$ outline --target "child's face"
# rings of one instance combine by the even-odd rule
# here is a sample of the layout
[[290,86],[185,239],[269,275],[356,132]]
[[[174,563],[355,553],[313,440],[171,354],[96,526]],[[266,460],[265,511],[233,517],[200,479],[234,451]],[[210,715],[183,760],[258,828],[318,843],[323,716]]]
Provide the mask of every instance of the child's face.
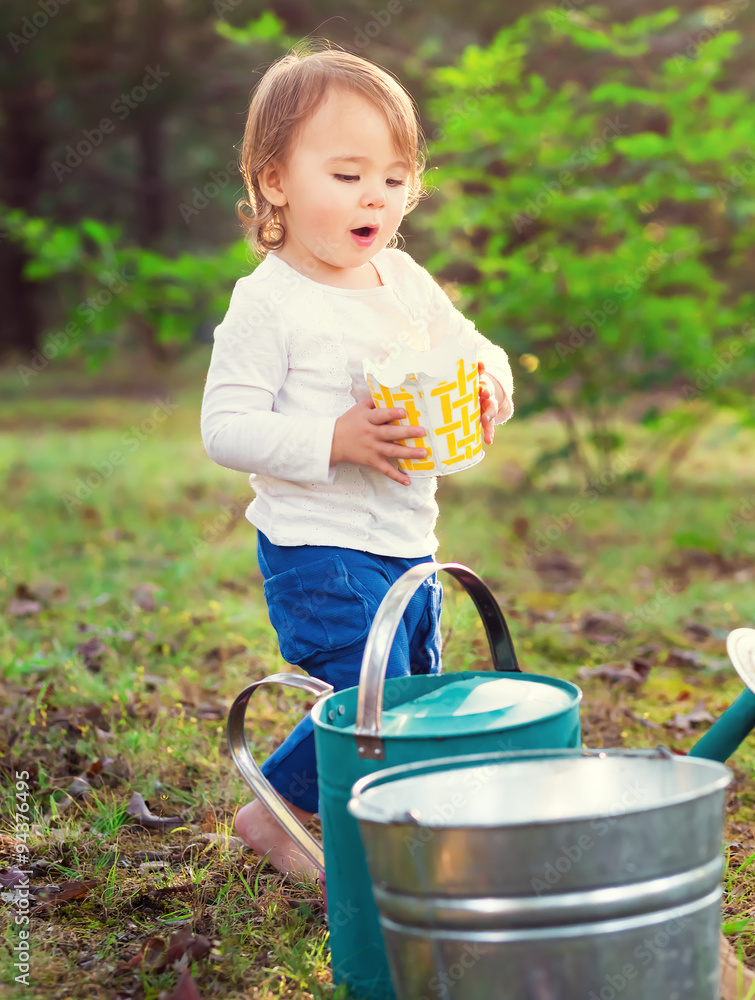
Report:
[[[362,267],[390,241],[400,224],[406,208],[409,166],[392,144],[387,120],[379,108],[361,96],[338,90],[332,92],[303,127],[286,163],[279,172],[270,174],[269,200],[280,207],[286,229],[285,243],[278,255],[314,278],[337,278],[344,268]],[[360,239],[352,230],[366,226],[373,227],[369,237]],[[355,162],[341,157],[362,157]]]

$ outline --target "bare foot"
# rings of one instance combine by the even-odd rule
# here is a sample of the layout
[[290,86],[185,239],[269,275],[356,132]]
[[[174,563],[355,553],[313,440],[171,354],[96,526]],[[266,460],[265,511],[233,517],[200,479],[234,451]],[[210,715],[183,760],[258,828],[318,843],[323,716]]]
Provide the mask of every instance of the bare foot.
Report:
[[[267,856],[269,863],[277,870],[285,874],[294,874],[315,881],[318,870],[297,844],[271,814],[259,799],[255,799],[238,810],[235,820],[235,830],[237,835],[260,856]],[[304,825],[313,815],[286,801],[288,808]]]

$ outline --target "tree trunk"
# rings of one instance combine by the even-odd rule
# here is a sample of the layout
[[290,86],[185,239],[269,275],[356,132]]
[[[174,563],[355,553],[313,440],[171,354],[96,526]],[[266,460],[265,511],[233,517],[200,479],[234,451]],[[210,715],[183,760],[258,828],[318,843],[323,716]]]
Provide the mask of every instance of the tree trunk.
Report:
[[17,244],[11,243],[6,236],[0,245],[0,286],[4,290],[2,316],[2,324],[0,328],[0,357],[15,353],[23,358],[31,358],[34,350],[38,348],[40,330],[38,314],[34,302],[34,290],[31,284],[23,278],[23,270],[28,257]]
[[165,230],[166,185],[162,169],[163,155],[162,119],[151,109],[145,109],[145,115],[139,126],[136,138],[139,146],[138,210],[139,228],[138,237],[139,245],[146,247],[157,247]]
[[[1,143],[4,152],[0,164],[0,201],[11,208],[20,208],[29,213],[34,211],[47,144],[43,129],[38,125],[42,106],[33,86],[27,85],[22,89],[0,93],[1,115],[4,124]],[[23,272],[28,256],[20,244],[12,241],[5,232],[0,232],[0,287],[3,291],[2,326],[0,330],[0,355],[14,352],[28,356],[37,348],[41,331],[38,306],[41,284],[24,279]]]
[[[163,103],[158,101],[141,108],[135,118],[139,160],[136,213],[138,222],[138,242],[141,247],[158,249],[165,230],[166,218],[167,188],[163,168],[164,153],[163,134]],[[144,47],[143,66],[154,67],[165,63],[165,39],[167,27],[167,12],[164,0],[143,0],[142,6]],[[140,337],[152,359],[160,364],[169,359],[164,345],[159,342],[155,326],[148,317],[139,317],[136,324]]]

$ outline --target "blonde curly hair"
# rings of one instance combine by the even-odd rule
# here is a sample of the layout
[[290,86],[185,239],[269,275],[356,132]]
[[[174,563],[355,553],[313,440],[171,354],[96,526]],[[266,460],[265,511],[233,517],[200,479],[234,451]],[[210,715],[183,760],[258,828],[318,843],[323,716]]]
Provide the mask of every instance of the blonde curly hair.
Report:
[[[236,204],[236,213],[245,231],[254,254],[261,259],[271,250],[278,250],[285,244],[286,230],[277,206],[271,204],[261,192],[258,181],[259,173],[272,159],[284,164],[302,127],[324,101],[328,91],[335,87],[364,96],[386,115],[392,142],[411,167],[407,183],[406,215],[415,207],[423,195],[422,174],[425,166],[424,141],[414,102],[402,85],[386,71],[365,59],[342,50],[330,48],[313,51],[312,40],[304,40],[268,68],[254,91],[249,106],[239,163],[246,193]],[[395,246],[397,241],[395,233],[389,246]]]

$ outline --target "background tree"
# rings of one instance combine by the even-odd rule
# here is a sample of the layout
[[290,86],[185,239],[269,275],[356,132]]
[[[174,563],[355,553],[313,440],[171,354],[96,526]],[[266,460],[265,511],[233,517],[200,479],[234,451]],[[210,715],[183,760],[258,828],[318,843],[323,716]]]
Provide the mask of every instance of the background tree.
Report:
[[[108,297],[100,279],[128,261],[127,294],[120,294],[77,340],[95,359],[108,343],[146,343],[158,358],[169,340],[188,340],[220,318],[223,286],[255,264],[234,245],[241,235],[233,207],[243,189],[235,165],[250,91],[267,65],[301,37],[322,37],[373,60],[400,76],[418,101],[425,134],[434,139],[433,156],[439,158],[480,84],[473,61],[527,7],[520,1],[501,9],[488,0],[467,9],[449,0],[403,2],[394,13],[369,0],[322,0],[315,8],[299,0],[277,0],[270,6],[245,0],[121,0],[117,3],[10,0],[0,8],[0,24],[5,42],[0,51],[0,205],[6,206],[0,252],[0,279],[8,303],[0,322],[0,354],[28,359],[95,293]],[[617,0],[608,13],[574,0],[559,0],[542,20],[521,31],[507,82],[479,100],[502,133],[481,147],[475,130],[459,131],[459,169],[478,173],[465,179],[456,208],[462,233],[489,207],[479,166],[504,172],[495,181],[514,214],[589,133],[587,117],[578,124],[546,96],[560,94],[562,103],[596,91],[600,82],[629,83],[649,94],[661,83],[663,61],[682,53],[699,72],[696,88],[679,100],[704,101],[706,90],[752,92],[755,8],[741,0],[713,9],[689,0],[675,7],[678,17],[640,18],[627,36],[627,25],[657,8],[654,0]],[[548,238],[585,262],[595,252],[590,212],[600,206],[583,200],[578,204],[579,233],[551,229],[547,209],[517,236],[528,281],[522,282],[513,268],[500,303],[520,285],[522,314],[529,313],[527,298],[535,287],[534,310],[541,308],[543,274],[557,290],[565,272],[534,269],[527,255],[544,254]],[[452,220],[443,211],[444,188],[401,226],[409,249],[422,261],[442,262]],[[718,273],[738,259],[738,280],[744,280],[747,236],[740,214],[747,201],[738,192],[727,203],[735,215],[713,213],[704,228],[717,239]],[[664,136],[670,110],[681,126],[683,107],[663,108],[654,97],[624,105],[604,91],[601,101],[581,103],[593,116],[621,106],[633,129]],[[589,166],[605,189],[601,204],[611,212],[607,192],[621,178],[620,201],[628,206],[645,166],[635,140],[631,189],[617,173],[619,140]],[[513,133],[521,133],[521,155],[511,187],[503,158],[489,155],[490,142],[508,143]],[[574,315],[576,284],[551,303],[565,329]],[[675,221],[697,230],[698,199],[685,223],[678,191]],[[478,313],[483,317],[494,283],[481,290]],[[739,41],[710,48],[735,26]],[[523,342],[521,353],[536,356],[542,342]],[[718,60],[715,79],[701,71],[711,56]],[[654,169],[663,171],[667,153],[656,147]],[[442,69],[459,61],[463,76],[445,75]],[[527,188],[528,155],[536,172],[536,184]],[[430,183],[444,176],[431,158]],[[702,135],[703,123],[691,115],[694,135]],[[689,183],[708,175],[702,162]],[[476,254],[484,237],[481,230],[472,237]],[[534,395],[531,405],[545,405],[550,397]],[[525,104],[542,106],[542,122]],[[699,251],[707,262],[715,251],[707,246]],[[476,272],[470,270],[467,293],[472,293]],[[437,225],[422,225],[438,209]],[[516,111],[499,108],[502,96]]]
[[[553,408],[563,419],[567,442],[562,450],[542,457],[546,465],[558,456],[577,461],[588,474],[624,443],[613,423],[620,401],[632,393],[662,392],[662,405],[651,398],[640,418],[658,428],[664,411],[670,451],[678,462],[702,427],[706,400],[739,405],[745,417],[750,411],[755,335],[755,300],[751,288],[755,235],[755,124],[749,111],[751,96],[725,78],[724,67],[740,41],[738,33],[726,29],[684,39],[684,48],[671,52],[665,38],[679,39],[677,11],[670,10],[619,25],[551,12],[525,17],[499,33],[488,48],[469,47],[455,66],[436,70],[433,79],[438,95],[429,102],[431,110],[444,124],[432,146],[441,201],[426,219],[437,247],[430,266],[457,283],[466,309],[486,334],[506,345],[537,378],[522,379],[521,410]],[[584,65],[584,82],[565,80],[556,87],[531,67],[553,50],[571,49],[570,62]],[[576,409],[590,420],[586,436],[576,427]]]

